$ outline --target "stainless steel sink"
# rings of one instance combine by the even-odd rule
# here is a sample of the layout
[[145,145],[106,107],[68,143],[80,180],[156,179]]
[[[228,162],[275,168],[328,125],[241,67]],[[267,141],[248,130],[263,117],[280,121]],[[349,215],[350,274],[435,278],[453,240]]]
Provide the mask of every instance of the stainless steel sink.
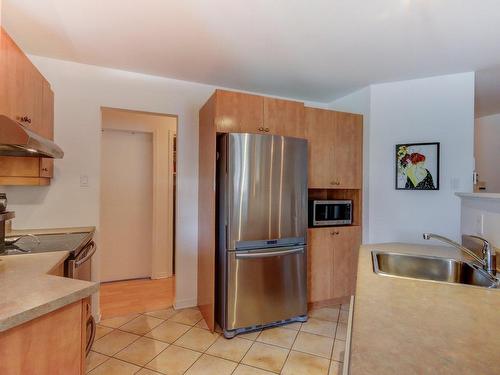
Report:
[[408,278],[429,280],[436,281],[471,285],[490,288],[498,288],[498,280],[490,275],[480,267],[471,262],[458,260],[428,256],[421,256],[386,252],[372,251],[372,256],[374,272],[378,274],[385,275]]

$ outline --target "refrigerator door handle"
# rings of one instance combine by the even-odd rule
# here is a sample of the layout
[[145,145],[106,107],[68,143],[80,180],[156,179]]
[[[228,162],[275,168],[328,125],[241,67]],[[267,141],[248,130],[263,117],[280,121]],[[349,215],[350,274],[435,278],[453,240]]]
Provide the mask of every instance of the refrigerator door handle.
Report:
[[301,253],[304,251],[304,247],[300,247],[292,249],[279,251],[277,251],[257,252],[251,253],[236,253],[235,255],[236,259],[262,258],[279,256],[295,254],[296,253]]

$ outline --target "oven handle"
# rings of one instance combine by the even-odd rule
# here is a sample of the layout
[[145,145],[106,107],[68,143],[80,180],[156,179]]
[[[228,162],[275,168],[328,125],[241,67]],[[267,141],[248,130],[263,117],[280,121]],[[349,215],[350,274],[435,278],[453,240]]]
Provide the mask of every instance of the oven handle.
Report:
[[235,255],[236,259],[262,258],[279,256],[295,254],[296,253],[301,253],[304,251],[304,247],[298,247],[300,248],[296,248],[288,250],[276,251],[272,251],[253,253],[236,253]]
[[[75,261],[75,268],[77,268],[79,267],[87,261],[93,256],[97,249],[96,245],[95,244],[93,240],[92,243],[91,241],[82,252],[82,254],[86,254],[82,259],[78,259],[78,257]],[[88,247],[92,248],[89,250],[84,250],[86,249],[90,248]]]
[[86,347],[85,352],[86,350],[86,355],[88,355],[91,349],[95,339],[96,331],[96,325],[95,320],[92,315],[89,318],[88,322],[87,320],[87,326],[91,325],[91,333],[87,340]]

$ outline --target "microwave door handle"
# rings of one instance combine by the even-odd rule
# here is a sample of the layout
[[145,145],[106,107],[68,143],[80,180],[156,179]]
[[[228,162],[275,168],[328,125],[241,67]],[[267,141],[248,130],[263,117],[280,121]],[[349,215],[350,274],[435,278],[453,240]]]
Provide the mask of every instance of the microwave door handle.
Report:
[[298,248],[296,248],[288,250],[276,251],[272,251],[253,253],[238,253],[235,255],[236,259],[243,259],[262,258],[279,256],[295,254],[296,253],[302,253],[304,250],[303,246]]
[[93,256],[97,249],[96,245],[95,244],[93,240],[86,248],[90,248],[90,250],[86,250],[82,251],[82,254],[86,254],[83,258],[79,259],[77,258],[75,261],[75,268],[77,268],[79,267],[87,261]]

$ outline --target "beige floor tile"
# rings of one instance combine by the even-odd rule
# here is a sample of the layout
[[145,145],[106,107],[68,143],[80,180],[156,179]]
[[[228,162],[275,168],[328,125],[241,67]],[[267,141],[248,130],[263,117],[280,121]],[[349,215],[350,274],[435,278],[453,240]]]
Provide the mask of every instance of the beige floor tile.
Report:
[[164,322],[164,320],[150,316],[145,315],[141,315],[120,327],[120,331],[121,330],[141,335],[143,335],[149,332],[160,324]]
[[191,329],[191,326],[175,322],[167,321],[161,324],[145,335],[147,337],[153,338],[159,340],[169,343],[172,343],[180,337],[190,329]]
[[114,357],[137,365],[142,366],[146,365],[149,362],[157,355],[161,352],[168,347],[169,344],[156,340],[144,337],[142,337],[130,345],[125,348],[121,351],[114,355]]
[[158,310],[154,311],[146,312],[145,315],[152,316],[160,319],[164,319],[164,320],[168,319],[177,313],[177,311],[172,308],[169,308],[167,309]]
[[118,328],[123,325],[135,318],[139,316],[139,314],[130,314],[130,315],[111,318],[99,321],[99,325],[100,325],[113,328]]
[[88,372],[92,370],[101,364],[108,359],[109,359],[109,357],[99,353],[92,351],[91,350],[89,354],[86,358],[86,365],[85,369],[87,373]]
[[118,330],[114,330],[114,331],[95,341],[93,345],[92,350],[107,355],[111,356],[115,354],[120,351],[133,342],[139,338],[140,336],[130,333]]
[[327,375],[330,363],[330,361],[324,358],[320,358],[316,356],[298,352],[292,350],[289,355],[287,360],[281,373],[283,375]]
[[208,325],[207,325],[205,320],[203,319],[202,319],[194,326],[196,327],[208,330]]
[[253,343],[249,340],[247,340],[236,337],[230,340],[226,339],[221,335],[214,344],[208,349],[206,353],[215,356],[234,361],[239,363]]
[[330,359],[332,351],[334,340],[333,338],[312,334],[305,332],[299,332],[292,349],[298,351]]
[[254,342],[252,346],[243,359],[242,363],[255,367],[274,372],[279,372],[283,366],[287,357],[289,350],[266,344],[258,342]]
[[217,333],[213,333],[207,330],[195,327],[193,327],[187,332],[175,341],[175,345],[202,352],[206,351],[217,339],[220,335]]
[[145,366],[146,368],[170,375],[181,375],[202,355],[200,353],[173,345],[171,345]]
[[332,354],[332,360],[340,362],[344,361],[345,341],[335,339],[334,344],[334,346]]
[[89,375],[131,375],[136,373],[141,369],[138,366],[125,362],[119,360],[114,358],[111,358],[105,362],[90,372],[89,371]]
[[297,335],[297,331],[278,327],[263,330],[256,340],[256,341],[278,346],[289,349],[291,348],[295,339]]
[[337,339],[342,340],[346,340],[347,330],[347,324],[345,323],[338,323],[336,332],[335,337]]
[[343,365],[343,363],[335,361],[331,361],[329,373],[329,375],[342,375]]
[[177,313],[172,316],[169,320],[193,326],[197,323],[202,319],[202,315],[198,309],[191,308],[180,310]]
[[339,322],[344,323],[348,323],[349,311],[345,310],[341,310],[339,316]]
[[233,375],[273,375],[276,373],[274,373],[260,369],[242,364],[239,364],[236,369],[233,373]]
[[188,375],[229,375],[233,372],[237,365],[237,363],[205,354],[203,354],[189,369],[185,374]]
[[311,310],[309,313],[309,317],[333,322],[337,322],[339,316],[340,306],[335,306],[337,307],[325,307]]
[[292,323],[286,324],[281,327],[283,328],[290,329],[298,331],[301,328],[302,324],[301,322],[294,322]]
[[257,330],[255,331],[249,332],[247,333],[239,334],[238,337],[253,341],[255,341],[260,334],[262,330]]
[[113,328],[97,325],[96,328],[95,340],[97,340],[107,334],[114,330],[113,329]]
[[138,372],[137,371],[136,375],[164,375],[160,373],[149,369],[143,368]]
[[302,324],[301,331],[316,334],[333,338],[335,337],[336,325],[338,325],[334,322],[312,318],[309,318],[308,321]]

